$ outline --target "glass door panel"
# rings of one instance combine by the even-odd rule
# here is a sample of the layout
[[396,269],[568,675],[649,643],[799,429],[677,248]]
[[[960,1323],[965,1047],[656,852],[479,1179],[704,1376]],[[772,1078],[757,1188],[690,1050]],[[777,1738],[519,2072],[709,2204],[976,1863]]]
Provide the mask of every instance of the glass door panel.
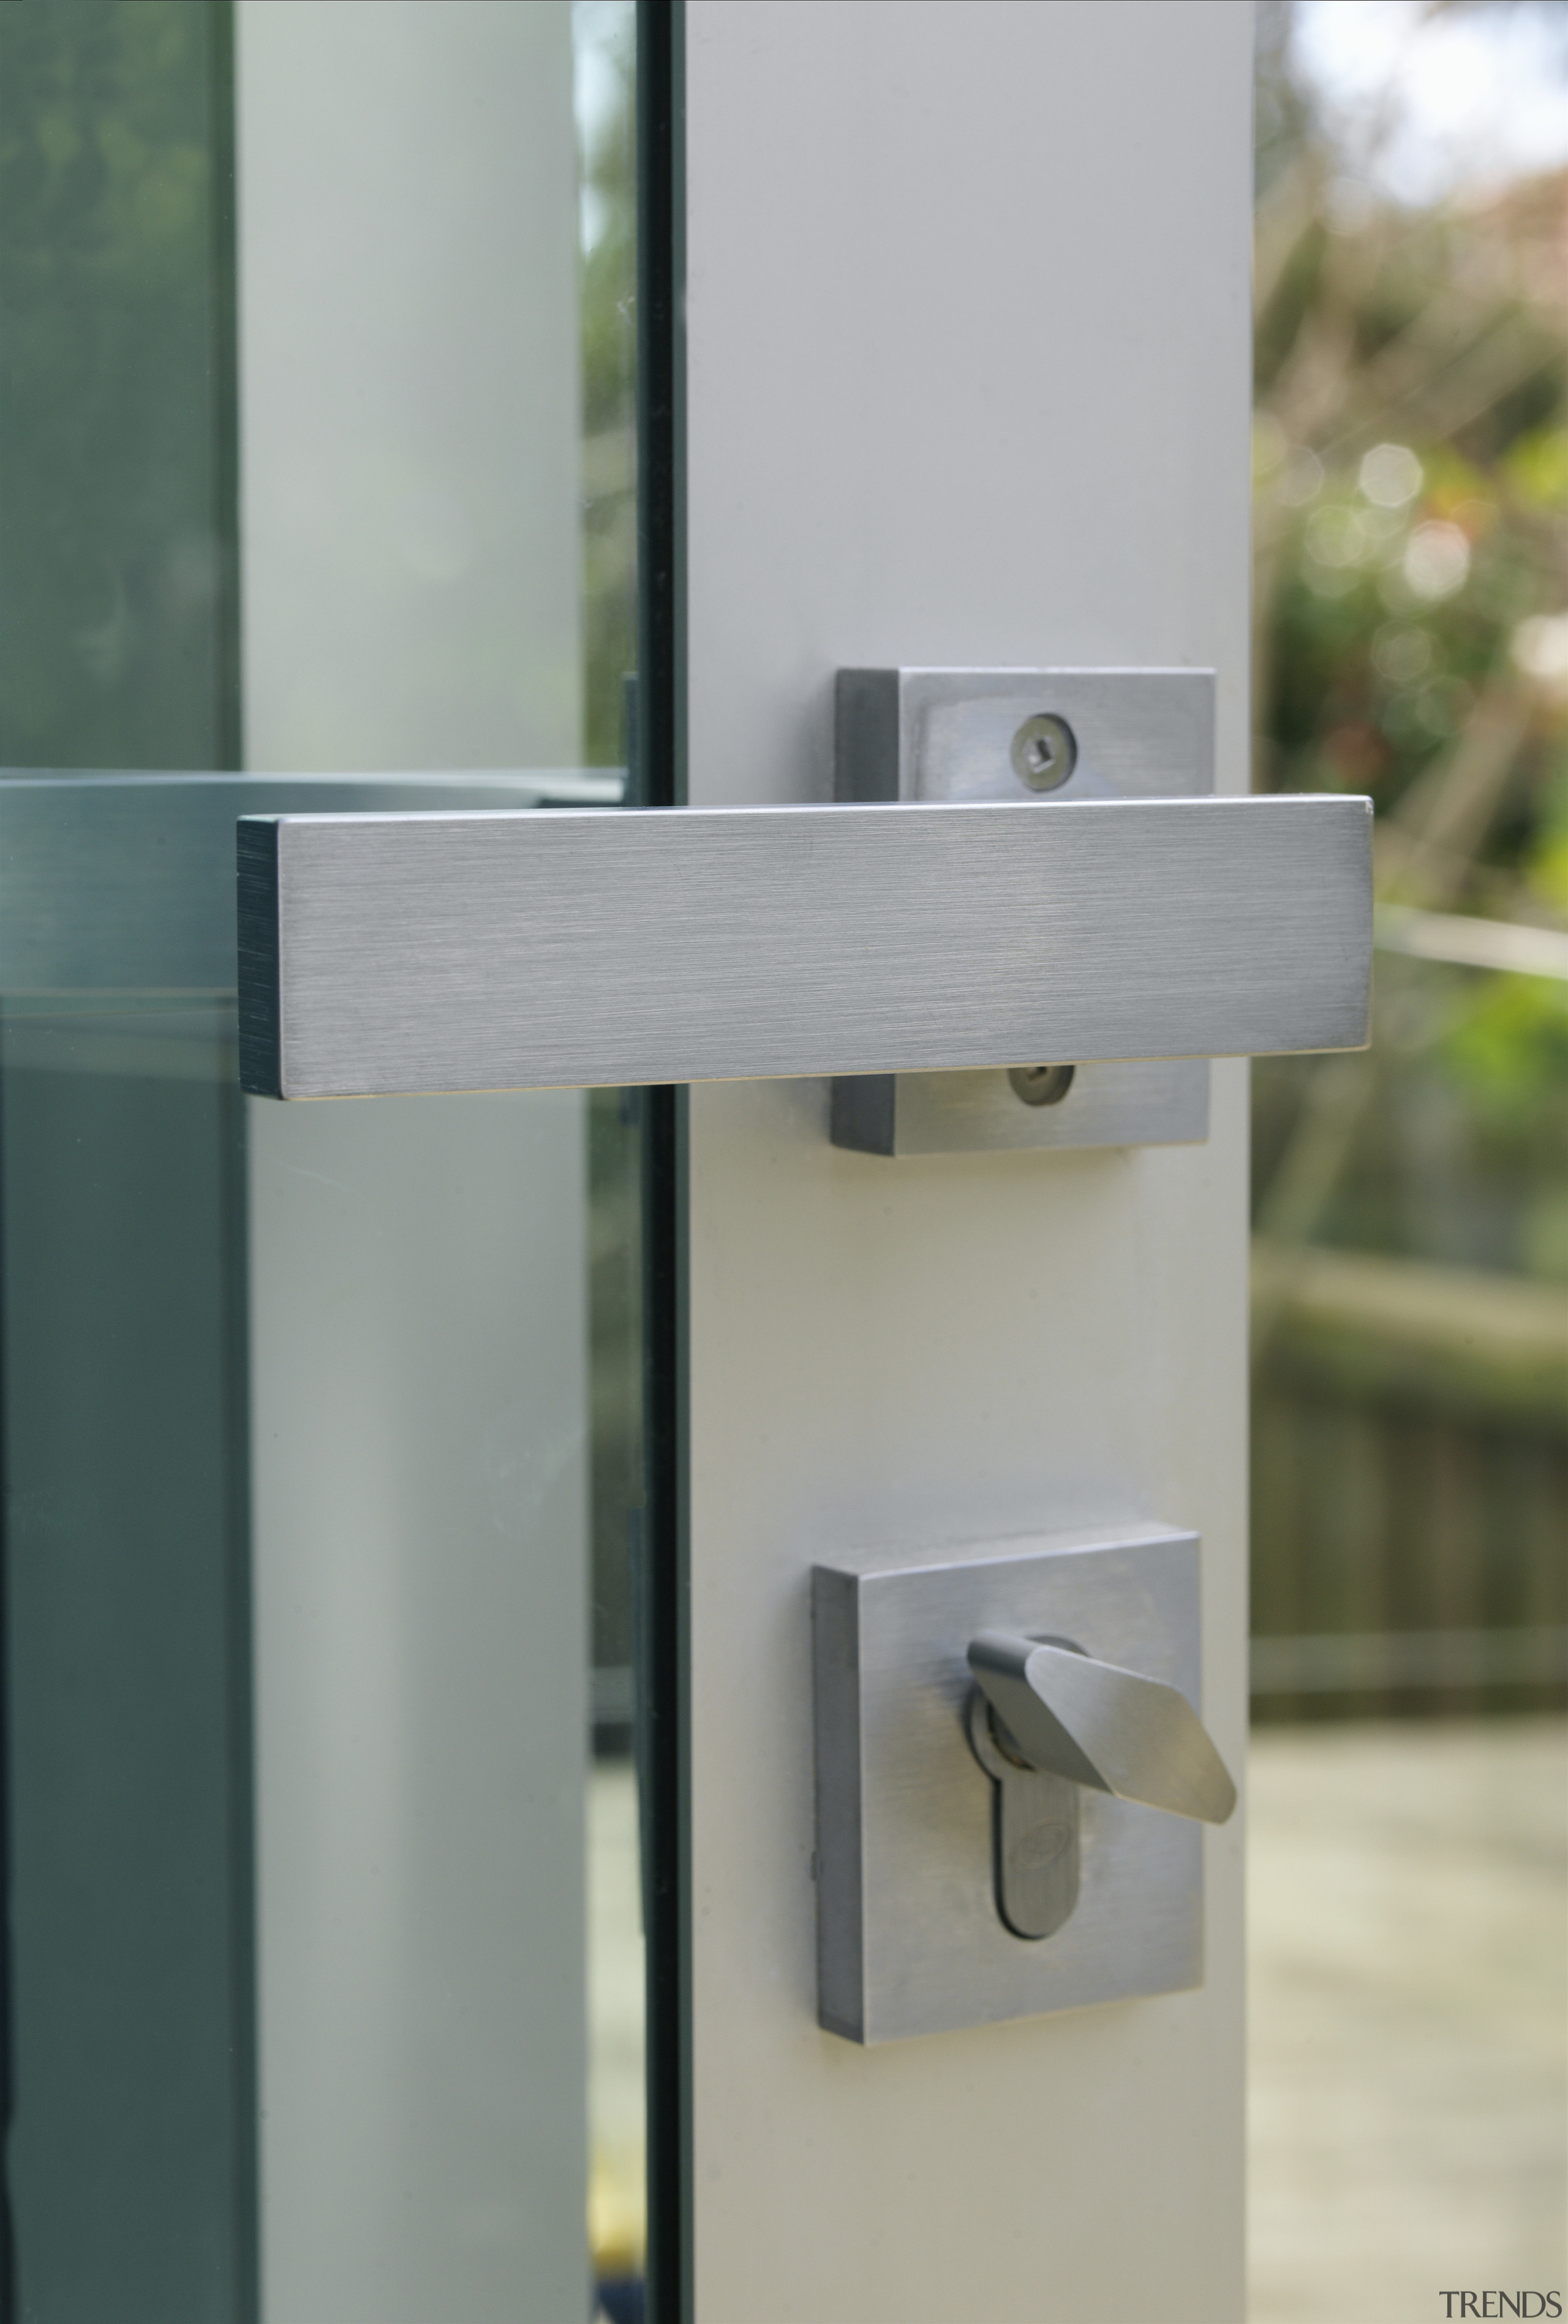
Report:
[[25,611],[0,648],[0,1184],[4,1235],[10,2308],[16,2316],[391,2324],[552,2314],[638,2313],[644,2238],[641,1955],[631,1551],[641,1488],[637,1104],[574,1092],[291,1109],[240,1098],[235,1077],[234,820],[250,812],[615,805],[632,614],[630,7],[542,5],[453,0],[238,8],[23,3],[3,25],[10,168],[0,241],[12,363],[0,410],[0,471],[42,478],[0,543],[0,595]]

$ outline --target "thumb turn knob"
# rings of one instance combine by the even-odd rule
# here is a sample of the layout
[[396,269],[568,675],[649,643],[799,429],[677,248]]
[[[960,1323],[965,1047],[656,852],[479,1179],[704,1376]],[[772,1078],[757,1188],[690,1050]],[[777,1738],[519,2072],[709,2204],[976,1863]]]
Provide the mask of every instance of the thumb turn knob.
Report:
[[1119,1797],[1193,1819],[1222,1824],[1236,1807],[1236,1787],[1206,1730],[1186,1699],[1172,1686],[1091,1658],[1063,1641],[1041,1641],[989,1629],[971,1642],[967,1658],[976,1683],[988,1701],[1002,1750],[1028,1766]]

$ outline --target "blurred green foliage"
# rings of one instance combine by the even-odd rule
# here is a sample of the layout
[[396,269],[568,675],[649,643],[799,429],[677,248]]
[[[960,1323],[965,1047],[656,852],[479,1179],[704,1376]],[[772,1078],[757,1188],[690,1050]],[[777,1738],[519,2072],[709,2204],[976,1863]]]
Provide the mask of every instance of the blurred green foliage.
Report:
[[[1375,799],[1378,892],[1409,905],[1568,928],[1568,171],[1415,210],[1380,193],[1365,159],[1338,150],[1294,60],[1291,9],[1274,5],[1261,14],[1255,403],[1255,782],[1258,788],[1366,790]],[[1264,1060],[1254,1081],[1258,1216],[1265,1233],[1568,1278],[1568,985],[1380,956],[1374,1051],[1363,1061]]]

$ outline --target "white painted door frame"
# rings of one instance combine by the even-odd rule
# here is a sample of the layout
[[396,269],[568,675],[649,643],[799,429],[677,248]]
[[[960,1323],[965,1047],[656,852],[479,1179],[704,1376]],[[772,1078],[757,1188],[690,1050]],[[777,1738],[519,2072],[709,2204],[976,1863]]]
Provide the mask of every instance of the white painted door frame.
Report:
[[[825,1084],[790,1081],[696,1086],[689,1105],[691,2094],[694,2301],[702,2324],[945,2324],[956,2315],[1214,2323],[1243,2314],[1241,1821],[1206,1835],[1207,1974],[1201,1990],[864,2051],[819,2030],[815,2013],[809,1567],[843,1552],[973,1543],[1131,1517],[1194,1527],[1203,1536],[1204,1719],[1233,1769],[1245,1741],[1246,1067],[1215,1067],[1211,1137],[1198,1147],[882,1160],[831,1147]],[[832,676],[838,666],[1205,666],[1218,671],[1218,788],[1246,789],[1251,10],[1220,0],[690,0],[685,5],[687,794],[693,806],[821,800],[831,797]]]

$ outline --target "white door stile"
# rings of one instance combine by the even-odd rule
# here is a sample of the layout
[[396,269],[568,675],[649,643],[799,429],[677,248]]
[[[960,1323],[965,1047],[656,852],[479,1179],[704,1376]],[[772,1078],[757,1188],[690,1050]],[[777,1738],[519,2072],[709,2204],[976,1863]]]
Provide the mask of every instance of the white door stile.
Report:
[[[689,1102],[690,1754],[693,2264],[696,2324],[945,2324],[955,2315],[1235,2324],[1243,2313],[1241,1820],[1206,1836],[1207,1981],[1195,1992],[862,2051],[818,2029],[815,2015],[808,1569],[816,1558],[1158,1517],[1203,1536],[1204,1720],[1233,1769],[1245,1743],[1246,1065],[1215,1067],[1211,1138],[1200,1147],[883,1160],[832,1148],[825,1084],[784,1081],[696,1086]],[[833,670],[841,666],[1201,666],[1219,672],[1219,789],[1247,788],[1246,621],[1250,195],[1250,12],[1227,0],[1038,5],[1020,0],[686,0],[688,797],[694,807],[830,798]]]
[[[586,1731],[587,1342],[584,1102],[569,1092],[293,1109],[247,1100],[256,1831],[261,2324],[508,2324],[521,2314],[579,2318],[588,2311],[584,1740]],[[575,766],[580,754],[577,202],[568,0],[238,2],[235,29],[245,764],[254,773]]]

